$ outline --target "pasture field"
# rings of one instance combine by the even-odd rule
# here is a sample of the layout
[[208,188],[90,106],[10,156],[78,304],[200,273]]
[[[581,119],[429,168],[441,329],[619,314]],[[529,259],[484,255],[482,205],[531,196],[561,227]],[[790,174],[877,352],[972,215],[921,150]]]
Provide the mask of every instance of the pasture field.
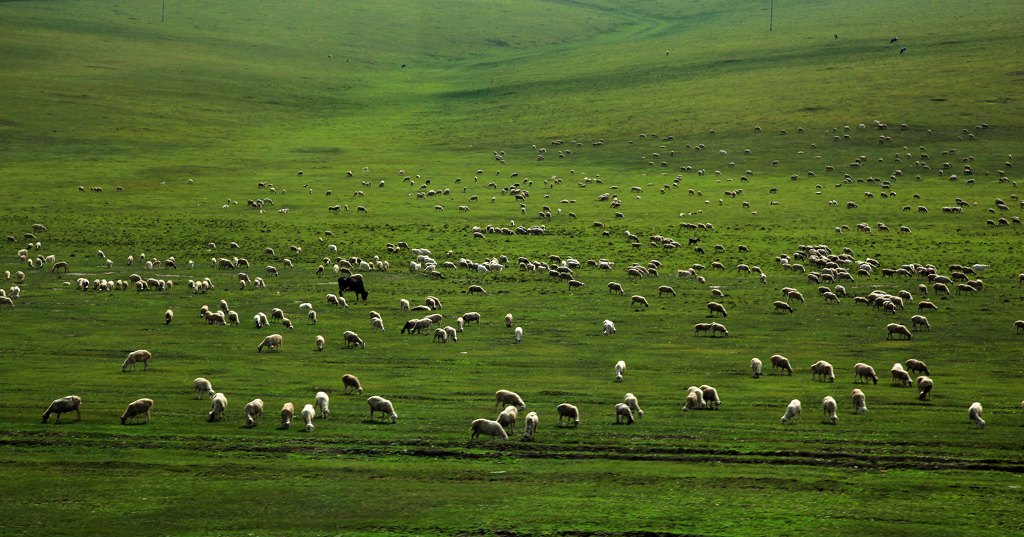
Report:
[[[0,535],[602,535],[1015,534],[1024,530],[1022,340],[1013,323],[1024,316],[1020,182],[1022,6],[1012,2],[867,2],[778,2],[771,34],[763,2],[385,2],[167,2],[164,23],[157,2],[0,2],[0,186],[4,194],[0,283],[15,306],[0,305]],[[850,296],[827,304],[804,272],[782,268],[781,255],[821,273],[803,254],[811,244],[879,263],[873,272],[842,283]],[[469,439],[469,422],[498,416],[493,393],[516,390],[541,420],[535,440],[522,441],[520,422],[508,442]],[[473,310],[482,316],[447,344],[399,330],[420,312],[400,311],[400,298],[420,305],[429,294],[443,301],[444,325]],[[939,295],[924,276],[884,276],[881,270],[929,264],[948,276],[952,265],[979,266],[980,291]],[[388,270],[361,270],[370,298],[332,307],[324,297],[337,291],[334,258],[387,261]],[[277,412],[287,400],[301,408],[319,389],[331,393],[331,415],[310,432],[277,428]],[[929,400],[888,381],[892,363],[926,360],[936,385]],[[131,274],[175,282],[168,291],[78,291],[75,280],[128,279]],[[192,378],[203,376],[230,399],[225,421],[206,422],[209,401],[192,395]],[[82,420],[39,423],[48,402],[71,393],[83,397]],[[910,340],[886,339],[887,323],[909,323],[922,299],[939,306]],[[715,385],[724,402],[719,410],[682,411],[688,386]],[[211,259],[243,257],[268,288],[239,290],[237,271],[211,266]],[[914,294],[894,315],[853,300],[876,290]],[[198,311],[224,300],[241,316],[240,326],[208,326]],[[117,417],[140,396],[155,400],[151,422],[123,427]],[[556,265],[576,259],[576,290],[544,270],[523,270],[518,260]],[[395,402],[397,424],[371,422],[365,399],[374,394]],[[613,406],[634,392],[646,414],[631,425],[616,425]],[[295,329],[253,327],[252,316],[277,307],[293,320]],[[155,356],[146,371],[120,372],[126,353],[145,347]],[[262,424],[245,429],[242,407],[256,396],[267,402]],[[555,406],[566,401],[581,408],[579,427],[558,427]],[[440,277],[409,269],[414,249],[429,249]],[[804,293],[791,315],[772,311],[785,286]],[[813,381],[808,368],[820,359],[836,366],[835,383]],[[359,375],[366,393],[346,396],[339,380],[344,372]],[[771,373],[770,355],[785,354],[796,368],[793,376]],[[837,425],[826,422],[819,402],[828,394],[840,401]],[[281,351],[256,353],[256,344],[273,331],[284,335]],[[785,426],[778,420],[794,397],[803,403],[803,417]],[[694,323],[726,324],[728,337],[694,335]],[[853,380],[857,361],[875,366],[878,385]],[[986,428],[971,428],[966,409],[982,401]],[[500,272],[462,268],[502,256],[509,258]],[[868,414],[851,413],[851,389],[866,392]],[[502,319],[510,311],[525,335],[518,345]],[[626,275],[631,263],[661,268],[642,279]],[[366,349],[345,347],[345,330],[359,332]],[[147,269],[143,260],[173,258],[178,266]],[[728,318],[708,317],[711,299],[728,308]],[[369,311],[381,313],[387,331],[371,330]],[[205,279],[215,288],[194,294],[185,283]],[[676,276],[697,263],[704,282]],[[765,361],[765,376],[751,378],[752,357]],[[628,363],[623,383],[614,382],[613,363]],[[302,302],[312,302],[319,322],[308,322]],[[618,333],[602,336],[602,320],[614,320]],[[650,307],[631,307],[630,295],[645,295]],[[760,266],[768,281],[736,268]],[[499,232],[538,226],[544,234]],[[612,260],[611,271],[587,262]],[[681,243],[667,249],[654,236]]]

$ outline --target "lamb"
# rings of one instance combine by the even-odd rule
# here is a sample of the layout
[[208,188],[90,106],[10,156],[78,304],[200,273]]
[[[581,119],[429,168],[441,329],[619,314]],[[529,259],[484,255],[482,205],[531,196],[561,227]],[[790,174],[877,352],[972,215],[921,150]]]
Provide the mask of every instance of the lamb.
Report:
[[435,328],[434,333],[433,341],[439,341],[443,343],[447,343],[448,335],[444,328]]
[[536,412],[529,412],[525,418],[525,425],[523,435],[523,441],[532,441],[538,425],[539,418]]
[[516,327],[514,331],[514,343],[516,344],[520,343],[523,335],[523,331],[522,327]]
[[866,401],[866,397],[862,390],[856,388],[851,391],[851,396],[854,414],[862,414],[867,412]]
[[635,413],[638,418],[644,416],[644,411],[639,407],[638,400],[632,393],[626,393],[624,397],[624,403]]
[[165,312],[164,318],[165,320],[165,325],[169,325],[173,321],[173,317],[174,315],[172,309],[168,308]]
[[266,315],[261,312],[259,312],[253,317],[256,328],[259,329],[268,325],[269,321]]
[[638,306],[642,304],[645,307],[649,307],[649,304],[646,298],[640,295],[632,295],[631,300],[630,306],[631,308],[634,304]]
[[244,412],[246,418],[246,427],[255,427],[260,422],[262,417],[264,404],[262,399],[257,398],[245,405]]
[[141,349],[129,353],[122,366],[122,371],[125,372],[129,370],[129,366],[133,372],[137,362],[142,362],[144,365],[144,371],[148,369],[148,363],[152,358],[152,353],[147,350]]
[[449,326],[445,326],[444,329],[447,332],[449,340],[453,342],[458,342],[457,331],[455,327]]
[[555,408],[559,415],[559,419],[558,423],[561,427],[563,418],[567,419],[567,421],[571,420],[574,426],[578,426],[580,421],[579,412],[577,407],[568,403],[562,403]]
[[499,437],[503,440],[507,440],[508,436],[503,426],[496,421],[485,419],[476,419],[471,424],[471,440],[476,439],[479,435],[484,434],[494,437]]
[[283,337],[279,334],[272,334],[265,337],[258,347],[258,352],[262,352],[262,348],[267,347],[270,351],[274,351],[279,350],[281,345],[283,341]]
[[134,418],[140,415],[145,415],[145,423],[150,422],[151,413],[151,409],[154,403],[152,399],[146,398],[142,398],[131,402],[121,417],[121,424],[124,425],[130,420],[134,421]]
[[207,396],[212,398],[215,394],[210,381],[202,377],[194,379],[194,397],[197,399],[201,398],[202,394],[206,394]]
[[626,365],[623,360],[619,360],[614,366],[615,372],[616,373],[615,382],[622,382],[623,378],[623,374],[626,369]]
[[363,391],[359,380],[356,376],[349,374],[344,374],[342,377],[342,383],[345,389],[345,394],[351,393],[351,391],[355,391],[357,394],[361,394]]
[[930,393],[933,388],[933,380],[928,376],[919,376],[916,380],[917,387],[919,392],[919,400],[924,401],[930,397]]
[[902,363],[896,362],[893,366],[891,370],[892,383],[899,386],[910,386],[912,383],[909,373],[903,369]]
[[367,400],[370,410],[370,419],[372,422],[374,413],[376,411],[380,412],[382,421],[386,416],[390,418],[391,423],[396,423],[397,416],[390,401],[379,396],[372,396]]
[[834,369],[831,364],[822,360],[820,360],[811,366],[812,380],[814,380],[817,376],[822,381],[834,382],[835,378]]
[[713,408],[716,410],[721,406],[721,402],[716,388],[706,385],[701,385],[700,388],[706,408]]
[[707,408],[707,403],[705,402],[702,389],[696,386],[692,386],[688,388],[689,394],[695,394],[697,401],[697,405],[696,409],[703,409]]
[[793,399],[787,407],[786,413],[782,416],[780,420],[782,424],[786,424],[790,422],[799,418],[801,411],[801,402],[797,399]]
[[792,375],[793,370],[788,359],[781,355],[775,354],[777,355],[772,355],[770,359],[771,361],[773,371],[777,369],[787,371],[787,375]]
[[343,335],[347,347],[359,347],[365,349],[365,343],[355,332],[351,331],[345,331]]
[[867,383],[867,379],[871,379],[875,385],[877,385],[878,379],[873,368],[869,365],[862,363],[858,363],[854,365],[855,376],[854,380],[862,380]]
[[407,311],[411,310],[411,306],[410,302],[406,299],[402,298],[404,299],[400,299],[400,309],[403,311]]
[[709,316],[714,316],[715,313],[721,313],[723,317],[727,317],[728,315],[726,310],[724,306],[717,302],[708,302],[707,307],[709,311]]
[[931,375],[927,366],[923,361],[915,359],[908,359],[906,362],[906,370],[909,372],[917,372],[922,373],[925,375]]
[[921,315],[913,315],[910,320],[912,324],[911,328],[915,329],[919,326],[930,331],[931,327],[928,320],[925,316]]
[[52,402],[42,416],[42,423],[47,423],[50,415],[55,413],[57,416],[55,423],[61,423],[62,414],[74,411],[76,412],[76,422],[81,419],[80,407],[82,402],[81,397],[74,395],[70,395],[57,399]]
[[610,320],[603,320],[603,335],[607,335],[614,334],[616,330],[615,324]]
[[837,413],[837,401],[831,396],[827,396],[823,398],[822,403],[823,412],[832,425],[836,425],[838,420]]
[[514,433],[514,427],[518,413],[516,407],[509,405],[499,414],[497,422],[507,429],[508,434]]
[[912,337],[911,331],[904,325],[896,323],[890,323],[886,326],[887,334],[887,339],[892,339],[893,334],[901,335],[899,339],[903,339],[903,335],[907,339],[911,339]]
[[635,421],[631,410],[629,406],[624,403],[619,403],[615,405],[616,424],[619,424],[621,419],[625,420],[627,425],[631,425]]
[[983,409],[980,402],[975,402],[970,405],[968,410],[968,414],[969,420],[975,424],[979,429],[984,429],[986,422],[981,417]]
[[311,432],[315,427],[313,422],[315,416],[315,412],[314,408],[312,404],[305,404],[300,414],[305,424],[304,429],[305,432]]
[[288,329],[294,330],[294,327],[292,322],[289,318],[285,317],[284,316],[281,320],[283,328]]
[[338,305],[346,308],[348,307],[347,302],[344,297],[340,297],[336,295],[332,294],[328,294],[326,297],[327,303],[330,305]]
[[293,403],[289,402],[285,402],[280,412],[280,416],[281,422],[280,429],[288,429],[290,426],[293,419],[295,413],[295,409]]
[[330,416],[329,401],[329,395],[323,391],[318,391],[315,396],[315,406],[319,411],[317,417],[320,418],[326,419]]
[[212,397],[211,406],[211,410],[208,414],[208,421],[212,422],[223,419],[227,404],[227,398],[223,393],[219,392]]
[[324,348],[325,344],[325,338],[321,335],[317,335],[315,338],[315,347],[318,352],[322,352]]
[[382,332],[386,331],[385,330],[382,318],[380,316],[371,318],[371,326],[374,330],[378,329]]
[[759,358],[755,357],[751,359],[750,365],[752,372],[754,378],[759,378],[762,373],[762,362]]
[[519,411],[525,410],[525,404],[522,399],[517,393],[502,389],[495,392],[496,406],[497,407],[504,405],[512,405],[517,407]]

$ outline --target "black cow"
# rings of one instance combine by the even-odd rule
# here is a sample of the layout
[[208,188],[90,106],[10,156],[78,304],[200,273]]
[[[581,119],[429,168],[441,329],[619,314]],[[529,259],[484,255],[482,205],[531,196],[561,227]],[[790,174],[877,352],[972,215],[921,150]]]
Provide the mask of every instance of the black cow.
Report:
[[356,293],[357,297],[361,297],[363,301],[367,301],[368,293],[365,289],[364,284],[361,278],[349,277],[342,277],[338,279],[339,293],[343,297],[346,290],[351,290]]

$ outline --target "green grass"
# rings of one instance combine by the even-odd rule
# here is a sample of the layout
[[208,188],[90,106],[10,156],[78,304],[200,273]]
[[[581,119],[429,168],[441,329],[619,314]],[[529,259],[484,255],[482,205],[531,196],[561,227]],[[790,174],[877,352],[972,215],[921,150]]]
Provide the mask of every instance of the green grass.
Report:
[[[918,4],[777,3],[771,34],[764,5],[654,1],[624,8],[621,2],[309,3],[169,2],[164,23],[155,2],[0,2],[0,184],[4,194],[0,271],[27,273],[14,308],[0,307],[0,520],[0,533],[13,535],[636,534],[766,535],[968,533],[1000,536],[1020,531],[1022,416],[1020,340],[1011,323],[1024,316],[1020,225],[990,226],[985,221],[1021,216],[1015,155],[1022,139],[1018,23],[1024,9],[1014,3]],[[929,298],[940,306],[910,342],[885,340],[887,322],[909,323],[923,278],[860,277],[845,284],[851,295],[908,289],[916,300],[892,317],[852,301],[825,305],[804,275],[782,269],[775,258],[818,243],[890,266],[988,263],[982,293]],[[494,390],[515,389],[541,417],[535,442],[469,441],[469,422],[496,415]],[[427,294],[441,298],[447,325],[467,310],[484,315],[450,344],[401,334],[400,298],[420,303]],[[315,276],[324,256],[386,260],[391,270],[363,272],[371,298],[345,309],[327,306],[336,275]],[[443,280],[408,271],[412,252],[387,253],[385,245],[401,241],[430,250],[439,263],[509,257],[501,273],[442,268]],[[332,393],[332,416],[310,432],[276,429],[276,412],[286,400],[301,408],[320,389]],[[925,359],[937,384],[930,402],[887,382],[891,363]],[[75,291],[77,277],[125,279],[132,273],[175,281],[170,292]],[[281,307],[295,323],[279,353],[254,353],[262,336],[250,318]],[[551,254],[582,261],[575,293],[543,271],[521,271],[517,258],[548,262]],[[692,324],[705,321],[711,286],[724,290],[729,338],[693,337]],[[36,222],[41,254],[70,262],[69,275],[30,268],[16,256]],[[209,402],[192,398],[191,380],[203,375],[230,398],[225,422],[206,423]],[[47,402],[71,393],[84,397],[82,422],[39,424]],[[269,288],[238,290],[235,272],[210,268],[210,257],[245,257]],[[681,412],[687,386],[716,385],[725,403],[718,412]],[[791,358],[797,374],[750,379],[749,360],[779,353]],[[242,316],[240,327],[207,327],[197,312],[224,299]],[[626,391],[636,394],[647,414],[633,426],[615,426],[612,409]],[[400,416],[395,426],[369,423],[365,396],[388,396]],[[116,418],[139,396],[156,400],[151,424],[125,427]],[[791,315],[772,314],[784,286],[800,288],[808,300]],[[155,354],[149,371],[119,372],[125,353],[142,347]],[[568,400],[582,409],[580,428],[557,428],[554,406]],[[259,396],[268,410],[260,427],[243,429],[242,406]],[[806,368],[821,358],[836,366],[836,384],[812,383]],[[472,234],[475,228],[545,225],[545,235]],[[852,383],[853,363],[872,363],[882,378],[877,386]],[[827,394],[841,402],[838,426],[825,424],[818,403]],[[974,400],[985,404],[986,430],[969,429],[965,409]],[[661,262],[661,276],[630,281],[626,266]],[[777,421],[792,398],[804,401],[801,422],[783,427]],[[361,397],[341,394],[341,374],[357,373],[367,390]],[[867,392],[869,414],[851,415],[848,394],[856,386]],[[674,276],[696,262],[705,265],[706,284]],[[138,259],[175,257],[179,268],[147,270]],[[510,311],[526,334],[519,346],[501,320]],[[345,329],[361,334],[366,350],[346,349],[340,340]],[[206,294],[191,294],[185,282],[208,277],[217,287]],[[671,236],[685,245],[672,250],[650,246],[650,235]],[[734,269],[739,262],[763,268],[769,283]],[[368,311],[380,311],[388,331],[371,332]],[[309,301],[320,315],[313,327],[297,305]],[[968,202],[962,215],[941,212],[959,197]],[[611,273],[585,264],[602,257],[616,262]],[[629,365],[623,384],[612,382],[619,358]],[[629,308],[631,294],[646,295],[650,309]],[[517,184],[530,192],[522,202],[502,191]],[[602,337],[601,320],[614,319],[619,333]],[[686,230],[680,223],[712,223],[715,231]],[[608,281],[622,282],[626,297],[608,294]],[[596,200],[603,192],[620,197],[621,208]],[[657,297],[659,285],[672,285],[678,297]],[[468,296],[472,283],[486,287],[490,296]],[[323,354],[312,348],[317,333],[328,340]],[[272,198],[262,213],[245,202]],[[703,256],[684,244],[699,236]]]

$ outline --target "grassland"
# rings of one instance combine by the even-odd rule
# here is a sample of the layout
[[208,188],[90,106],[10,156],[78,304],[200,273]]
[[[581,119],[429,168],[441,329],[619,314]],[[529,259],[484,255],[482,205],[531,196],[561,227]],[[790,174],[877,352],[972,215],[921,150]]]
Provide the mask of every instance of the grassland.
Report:
[[[1011,324],[1023,316],[1021,226],[986,223],[1021,215],[1017,187],[1022,127],[1019,4],[870,2],[778,2],[771,34],[763,2],[522,2],[456,3],[167,2],[164,22],[155,2],[0,2],[0,186],[4,194],[0,271],[27,273],[14,308],[0,308],[0,535],[537,535],[603,535],[1012,534],[1022,531],[1021,338]],[[804,275],[781,269],[775,258],[817,243],[889,266],[987,263],[982,293],[935,297],[930,329],[907,341],[885,340],[884,325],[917,313],[913,303],[893,317],[849,300],[825,305]],[[468,423],[496,415],[492,393],[500,388],[516,389],[542,420],[535,442],[469,442]],[[401,334],[400,297],[419,303],[426,294],[440,297],[448,320],[468,310],[484,316],[449,345]],[[324,256],[388,260],[389,271],[363,271],[371,297],[346,309],[326,305],[335,277],[314,275]],[[414,254],[384,250],[399,241],[430,250],[439,262],[510,257],[501,273],[442,268],[443,280],[407,270]],[[332,394],[332,416],[310,432],[275,430],[275,412],[285,400],[304,405],[321,388]],[[550,256],[614,260],[612,273],[585,265],[574,273],[587,286],[573,292],[545,272],[519,271],[517,258],[548,262]],[[937,385],[930,401],[888,383],[888,366],[910,358],[927,360]],[[176,282],[171,292],[77,292],[76,277],[123,279],[133,273]],[[280,353],[255,353],[262,333],[248,319],[279,306],[296,322]],[[728,338],[693,337],[692,324],[705,321],[711,286],[723,290]],[[230,398],[227,421],[207,424],[208,401],[192,398],[191,379],[205,376]],[[845,284],[852,295],[907,289],[919,300],[922,278],[894,279],[875,274]],[[69,275],[28,268],[17,256],[35,222],[45,224],[31,253],[70,262]],[[39,424],[46,403],[73,392],[85,398],[81,422]],[[246,257],[268,290],[237,289],[235,272],[210,268],[210,257]],[[681,412],[687,386],[716,385],[725,403],[720,411]],[[207,327],[197,311],[224,298],[242,316],[239,327]],[[788,355],[797,374],[750,379],[749,360]],[[611,408],[627,392],[636,393],[647,415],[632,426],[615,426]],[[156,400],[151,424],[122,427],[117,416],[138,396]],[[365,395],[390,397],[400,417],[394,426],[368,422]],[[771,310],[782,286],[801,288],[807,298],[790,317]],[[267,401],[268,415],[259,428],[242,428],[241,407],[255,396]],[[124,354],[140,347],[154,352],[149,371],[119,372]],[[650,246],[652,235],[700,240],[707,253]],[[557,428],[554,407],[565,400],[581,407],[579,428]],[[545,225],[545,235],[471,234],[487,226]],[[836,384],[812,382],[806,368],[820,358],[837,366]],[[854,362],[870,362],[883,377],[877,386],[851,383]],[[715,261],[727,270],[703,270],[707,284],[675,278],[676,270]],[[624,267],[657,259],[662,275],[630,281]],[[840,400],[839,425],[824,424],[818,402],[827,394]],[[793,397],[805,403],[800,423],[782,427],[777,420]],[[965,409],[974,400],[985,404],[986,429],[969,429]],[[356,373],[368,390],[362,397],[341,394],[340,375]],[[854,417],[847,404],[852,387],[865,389],[870,413]],[[177,259],[178,269],[144,269],[141,254]],[[345,329],[360,332],[367,349],[346,349],[340,340]],[[501,320],[510,311],[526,334],[518,346]],[[184,283],[208,277],[216,288],[192,295]],[[735,270],[740,262],[763,268],[769,282]],[[388,331],[371,332],[368,311],[381,312]],[[531,193],[522,203],[501,190],[516,183]],[[310,301],[320,315],[310,326],[297,304]],[[618,358],[629,364],[623,384],[611,382]],[[630,294],[647,295],[651,308],[629,308]],[[957,197],[968,202],[961,215],[942,213]],[[614,319],[619,333],[602,337],[601,320]],[[611,279],[626,286],[625,298],[606,292]],[[680,223],[712,223],[715,231],[687,230]],[[621,208],[596,200],[602,192],[619,196]],[[673,285],[679,296],[658,298],[658,285]],[[468,296],[471,284],[484,285],[490,296]],[[328,339],[322,354],[312,348],[317,333]],[[263,212],[245,201],[272,198]]]

